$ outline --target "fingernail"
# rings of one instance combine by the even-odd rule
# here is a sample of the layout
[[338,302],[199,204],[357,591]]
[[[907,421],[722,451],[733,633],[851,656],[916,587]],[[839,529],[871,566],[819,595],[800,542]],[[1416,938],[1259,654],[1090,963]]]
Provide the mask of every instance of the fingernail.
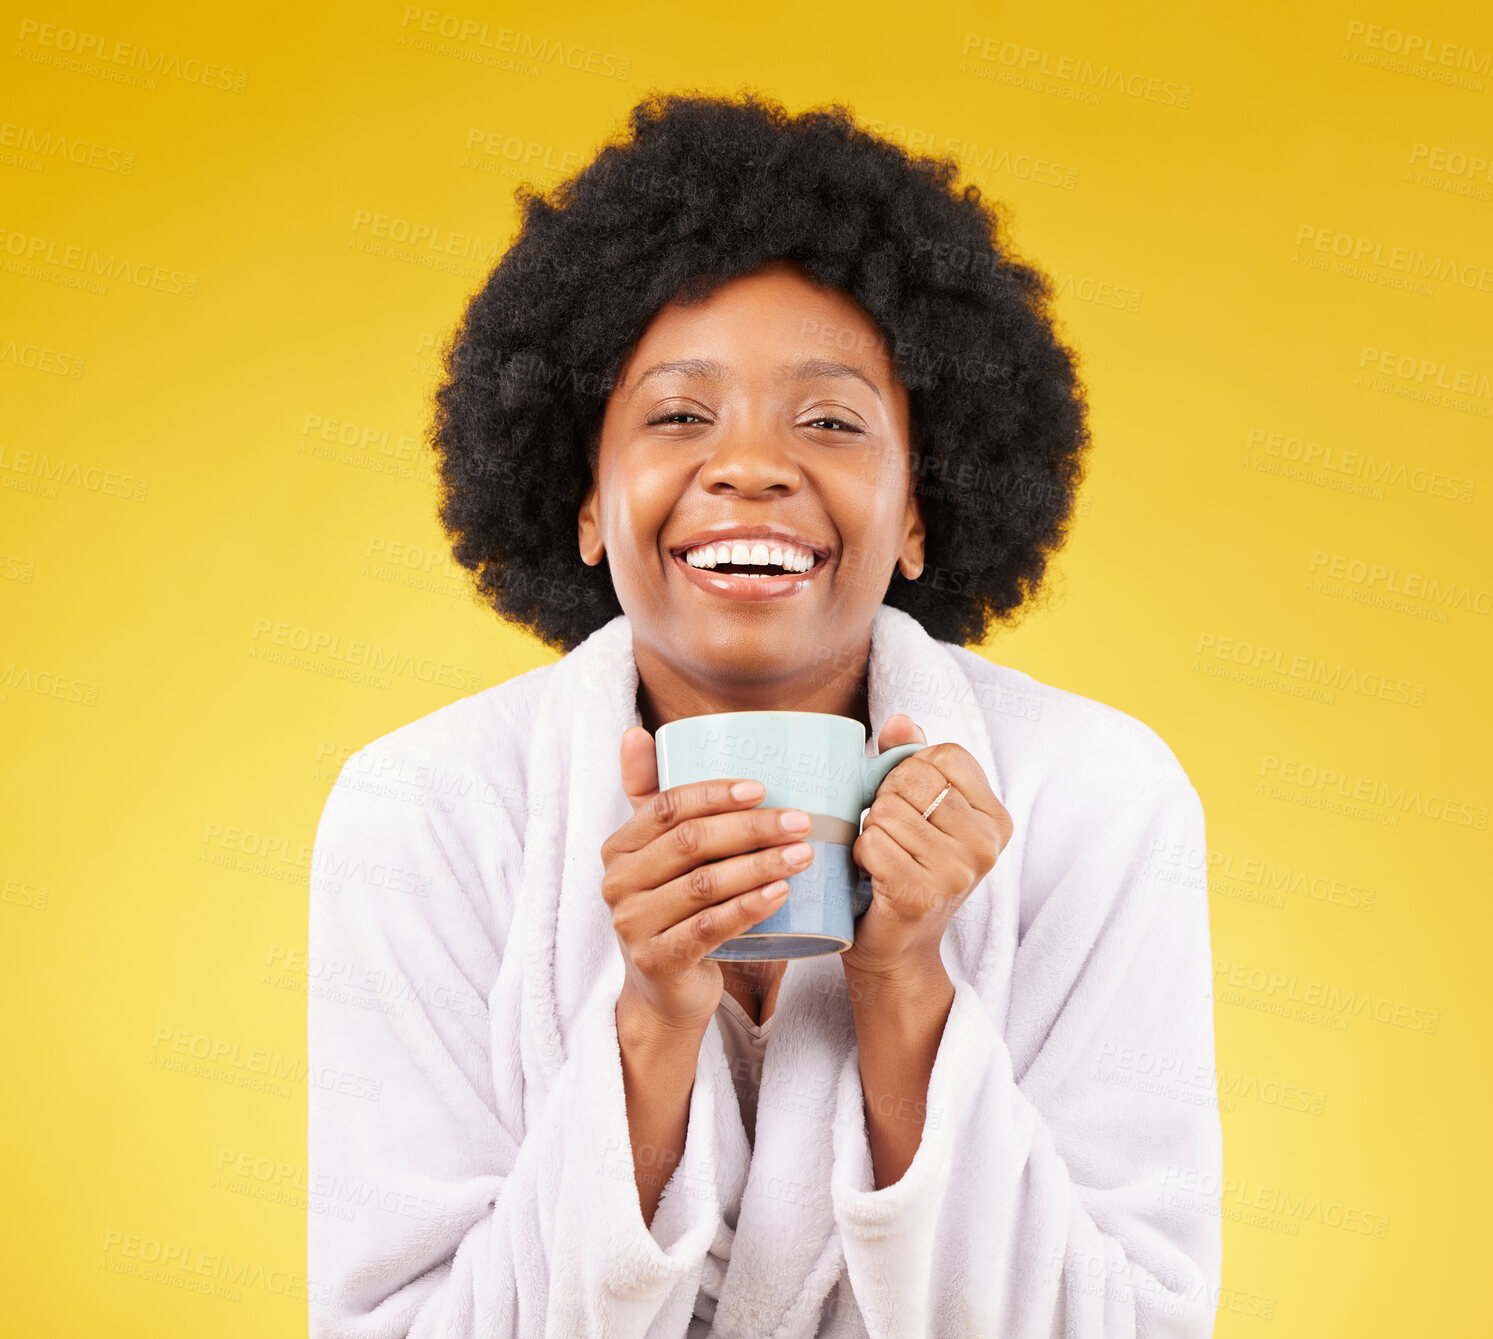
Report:
[[797,865],[807,863],[812,857],[812,847],[806,843],[797,843],[785,849],[783,855],[787,863]]
[[790,890],[787,881],[778,880],[762,889],[760,895],[763,903],[770,905],[779,901]]
[[736,782],[731,788],[731,794],[736,800],[741,801],[760,798],[764,791],[762,783],[752,780]]
[[785,831],[792,832],[800,832],[807,831],[812,825],[812,821],[806,813],[794,810],[788,810],[780,815],[780,824]]

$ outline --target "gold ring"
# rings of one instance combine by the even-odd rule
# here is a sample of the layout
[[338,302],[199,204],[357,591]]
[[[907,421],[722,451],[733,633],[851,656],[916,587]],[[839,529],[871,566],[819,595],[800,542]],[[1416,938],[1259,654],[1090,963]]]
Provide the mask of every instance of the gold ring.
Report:
[[922,818],[927,821],[930,816],[938,806],[947,794],[951,788],[951,783],[946,783],[944,787],[926,809],[922,812]]

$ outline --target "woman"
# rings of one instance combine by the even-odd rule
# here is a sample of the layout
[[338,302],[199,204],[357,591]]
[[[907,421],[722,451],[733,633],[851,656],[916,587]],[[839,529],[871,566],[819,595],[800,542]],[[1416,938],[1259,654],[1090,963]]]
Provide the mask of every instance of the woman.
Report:
[[[324,810],[315,851],[310,950],[345,974],[348,990],[309,1002],[312,1073],[354,1077],[311,1090],[309,1260],[312,1336],[1208,1335],[1218,1299],[1220,1126],[1194,1075],[1212,1075],[1211,973],[1206,895],[1167,874],[1197,866],[1206,836],[1197,792],[1161,738],[1135,720],[967,651],[1034,593],[1070,516],[1088,434],[1072,357],[1053,334],[1043,276],[1011,258],[977,189],[954,190],[954,164],[911,158],[832,108],[789,118],[777,104],[751,97],[649,99],[632,111],[631,132],[547,200],[521,189],[525,223],[449,345],[434,430],[454,551],[497,612],[566,655],[397,730],[350,759]],[[677,717],[753,708],[829,712],[861,720],[872,749],[927,744],[889,773],[852,849],[874,895],[844,954],[748,966],[703,956],[769,915],[807,855],[806,817],[723,781],[659,791],[651,735]],[[1159,1056],[1188,1074],[1180,1088],[1135,1083]]]

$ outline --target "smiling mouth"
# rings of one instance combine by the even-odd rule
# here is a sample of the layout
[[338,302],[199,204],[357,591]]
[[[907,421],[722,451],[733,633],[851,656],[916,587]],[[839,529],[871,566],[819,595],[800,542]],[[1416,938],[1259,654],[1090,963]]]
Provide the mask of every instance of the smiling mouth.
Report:
[[[766,565],[767,566],[741,565],[727,563],[708,568],[696,568],[697,571],[705,571],[717,574],[757,577],[770,577],[803,576],[814,569],[811,567],[801,572],[788,570],[778,566]],[[816,559],[816,567],[820,560]]]
[[706,594],[730,601],[773,601],[794,596],[816,583],[828,562],[826,555],[816,554],[812,566],[802,571],[786,571],[780,567],[726,563],[708,568],[694,566],[688,563],[682,554],[672,554],[673,563],[688,582]]

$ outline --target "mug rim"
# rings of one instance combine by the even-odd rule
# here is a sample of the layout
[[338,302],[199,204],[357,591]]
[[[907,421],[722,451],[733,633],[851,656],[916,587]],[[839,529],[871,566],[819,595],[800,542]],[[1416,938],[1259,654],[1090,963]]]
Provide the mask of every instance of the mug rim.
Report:
[[709,713],[704,713],[693,716],[679,718],[662,724],[656,733],[656,737],[672,726],[690,721],[707,720],[725,716],[780,715],[804,715],[827,718],[831,720],[844,721],[855,725],[865,737],[867,728],[864,723],[855,718],[836,713],[830,713],[791,709],[750,709],[748,710]]

